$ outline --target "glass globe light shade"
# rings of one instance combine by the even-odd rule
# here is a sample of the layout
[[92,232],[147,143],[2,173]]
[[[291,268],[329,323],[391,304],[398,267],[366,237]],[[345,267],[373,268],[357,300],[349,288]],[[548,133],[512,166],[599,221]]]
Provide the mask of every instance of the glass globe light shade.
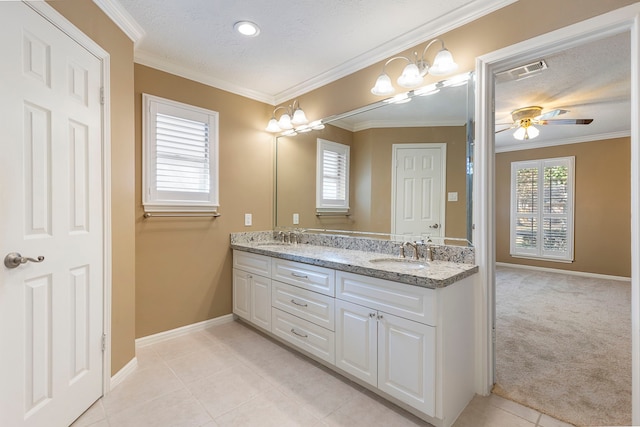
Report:
[[433,65],[429,69],[429,73],[433,75],[443,75],[451,73],[458,69],[458,65],[454,61],[451,53],[445,48],[439,51],[434,60]]
[[418,86],[423,83],[423,78],[417,65],[413,63],[409,63],[404,69],[402,73],[398,79],[397,78],[397,83],[401,86],[407,88],[413,88]]
[[273,117],[269,120],[268,125],[266,128],[266,131],[271,132],[278,132],[282,130],[278,124],[278,121]]
[[384,96],[392,94],[395,91],[391,83],[390,77],[386,73],[382,73],[377,79],[374,87],[371,89],[371,93],[375,95]]
[[297,108],[294,112],[293,117],[290,122],[295,125],[300,125],[309,123],[304,112],[301,108]]
[[283,130],[288,130],[293,128],[292,121],[291,123],[291,118],[288,113],[283,113],[278,122],[279,127]]

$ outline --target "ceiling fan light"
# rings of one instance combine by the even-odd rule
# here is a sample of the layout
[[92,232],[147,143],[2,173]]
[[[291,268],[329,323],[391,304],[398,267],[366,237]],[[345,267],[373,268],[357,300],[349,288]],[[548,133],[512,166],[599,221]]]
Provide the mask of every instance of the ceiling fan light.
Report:
[[297,125],[303,125],[308,123],[308,120],[304,112],[301,108],[297,108],[294,112],[291,121],[292,124]]
[[533,139],[539,136],[540,131],[534,126],[529,126],[526,133],[528,137],[528,138],[525,139]]
[[409,63],[404,69],[399,78],[398,76],[397,83],[401,86],[407,88],[413,88],[418,86],[423,83],[423,78],[417,65],[413,63]]
[[514,132],[513,137],[518,140],[524,140],[527,133],[527,132],[526,128],[522,127],[520,127]]
[[279,132],[282,130],[278,124],[278,121],[273,117],[269,120],[268,125],[266,128],[266,131],[271,132]]
[[391,83],[391,79],[386,73],[382,73],[377,79],[375,84],[373,88],[371,89],[371,93],[375,95],[384,96],[392,94],[395,91]]
[[429,69],[429,73],[433,75],[444,75],[452,73],[458,69],[458,64],[454,62],[452,54],[444,47],[443,49],[439,51],[434,60],[433,65]]
[[278,122],[278,126],[283,130],[288,130],[293,128],[293,124],[292,123],[291,118],[288,113],[284,113],[280,118]]

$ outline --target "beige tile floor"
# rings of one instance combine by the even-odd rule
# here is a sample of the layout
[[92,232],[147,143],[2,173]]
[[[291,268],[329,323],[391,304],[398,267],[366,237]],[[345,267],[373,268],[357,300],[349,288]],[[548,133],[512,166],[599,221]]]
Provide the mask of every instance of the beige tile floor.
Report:
[[[138,368],[106,396],[99,400],[74,423],[73,427],[173,426],[177,427],[252,426],[350,426],[430,426],[423,421],[315,362],[266,337],[240,322],[231,322],[137,349]],[[455,427],[564,427],[569,426],[533,410],[496,396],[484,397],[476,396],[455,423]]]

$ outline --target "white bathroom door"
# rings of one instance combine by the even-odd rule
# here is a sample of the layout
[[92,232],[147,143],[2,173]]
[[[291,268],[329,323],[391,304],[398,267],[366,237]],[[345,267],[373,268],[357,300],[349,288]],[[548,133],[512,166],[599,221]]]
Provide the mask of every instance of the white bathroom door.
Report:
[[[0,2],[0,9],[0,124],[0,257],[4,260],[0,267],[0,425],[15,427],[66,427],[103,394],[103,273],[102,110],[100,93],[102,77],[102,62],[23,2]],[[35,259],[23,263],[11,252]]]
[[400,235],[417,236],[428,234],[433,237],[443,237],[444,223],[445,165],[446,153],[444,144],[399,144],[394,146],[394,184],[392,202],[392,233]]

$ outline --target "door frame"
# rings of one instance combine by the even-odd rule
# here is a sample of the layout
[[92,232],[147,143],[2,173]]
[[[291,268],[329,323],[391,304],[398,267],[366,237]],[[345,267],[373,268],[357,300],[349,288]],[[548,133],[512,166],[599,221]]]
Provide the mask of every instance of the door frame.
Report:
[[392,145],[392,162],[391,185],[391,234],[396,234],[396,201],[397,195],[396,191],[397,159],[397,150],[402,149],[416,149],[439,148],[441,153],[441,186],[440,221],[443,238],[444,234],[446,215],[446,168],[447,160],[446,153],[447,143],[398,143]]
[[520,64],[524,61],[538,58],[543,54],[549,54],[609,35],[628,32],[631,39],[631,53],[630,57],[631,77],[631,264],[632,364],[632,424],[640,424],[640,91],[640,3],[636,3],[516,44],[476,58],[477,93],[476,104],[476,121],[475,168],[473,193],[476,207],[473,214],[475,227],[473,239],[476,244],[476,261],[480,267],[478,291],[476,295],[476,391],[484,396],[490,394],[494,378],[495,356],[493,339],[495,311],[495,162],[494,117],[493,105],[494,97],[494,74]]
[[30,2],[23,0],[21,1],[55,26],[89,52],[99,59],[101,63],[102,102],[101,123],[102,128],[101,139],[102,171],[102,198],[103,210],[102,214],[103,222],[103,258],[102,262],[103,272],[103,330],[104,344],[102,374],[103,381],[102,388],[103,395],[107,394],[111,387],[111,324],[112,280],[111,199],[111,165],[110,74],[110,54],[68,20],[45,2]]

